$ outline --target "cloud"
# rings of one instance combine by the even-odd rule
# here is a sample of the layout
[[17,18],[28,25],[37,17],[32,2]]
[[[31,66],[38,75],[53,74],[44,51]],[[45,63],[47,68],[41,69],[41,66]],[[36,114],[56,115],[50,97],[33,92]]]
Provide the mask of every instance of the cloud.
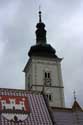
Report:
[[0,60],[3,55],[4,51],[5,47],[4,49],[5,46],[4,43],[0,41]]

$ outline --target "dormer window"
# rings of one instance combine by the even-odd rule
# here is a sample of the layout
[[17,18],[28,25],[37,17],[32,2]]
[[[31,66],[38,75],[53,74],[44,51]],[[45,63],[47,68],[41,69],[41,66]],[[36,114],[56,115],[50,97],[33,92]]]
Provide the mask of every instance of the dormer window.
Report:
[[12,101],[12,104],[14,104],[14,101]]
[[2,103],[5,104],[5,102]]

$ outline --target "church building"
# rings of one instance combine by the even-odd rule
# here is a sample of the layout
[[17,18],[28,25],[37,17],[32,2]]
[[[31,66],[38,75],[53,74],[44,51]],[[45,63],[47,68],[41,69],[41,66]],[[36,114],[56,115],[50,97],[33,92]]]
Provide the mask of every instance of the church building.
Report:
[[54,107],[56,106],[60,107],[64,107],[65,106],[64,99],[64,90],[62,78],[61,68],[61,64],[62,58],[60,58],[56,55],[56,51],[51,45],[47,43],[46,34],[45,25],[42,21],[41,17],[41,13],[39,10],[39,21],[36,26],[36,29],[37,27],[35,34],[36,32],[36,45],[32,46],[31,47],[28,53],[29,57],[29,59],[24,69],[25,75],[25,89],[28,90],[34,90],[42,92],[43,91],[46,95],[49,101],[50,106]]
[[74,97],[74,102],[71,108],[66,108],[65,106],[64,93],[64,87],[62,78],[61,65],[62,58],[59,58],[56,53],[56,51],[51,45],[47,43],[46,34],[45,24],[42,22],[41,11],[39,11],[39,21],[36,26],[36,32],[35,30],[36,38],[36,44],[32,46],[31,47],[28,53],[29,58],[24,68],[25,78],[25,90],[4,88],[0,88],[0,125],[83,125],[83,110],[79,104],[76,99],[76,97]]

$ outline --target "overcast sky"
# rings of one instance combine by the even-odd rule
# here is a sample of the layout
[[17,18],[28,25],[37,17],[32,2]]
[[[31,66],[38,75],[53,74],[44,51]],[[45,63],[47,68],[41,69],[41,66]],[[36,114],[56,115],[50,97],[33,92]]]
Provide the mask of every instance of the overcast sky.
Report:
[[24,77],[24,73],[22,71],[28,59],[28,55],[27,54],[31,45],[35,44],[35,32],[36,28],[35,26],[38,21],[38,11],[39,5],[41,5],[42,15],[42,19],[45,24],[46,24],[47,36],[47,40],[56,50],[58,56],[60,57],[64,57],[63,61],[62,62],[62,70],[63,78],[65,93],[65,98],[66,106],[71,106],[73,102],[73,91],[76,90],[77,99],[79,103],[83,106],[83,0],[0,0],[0,87],[3,88],[20,88],[24,89],[25,85]]

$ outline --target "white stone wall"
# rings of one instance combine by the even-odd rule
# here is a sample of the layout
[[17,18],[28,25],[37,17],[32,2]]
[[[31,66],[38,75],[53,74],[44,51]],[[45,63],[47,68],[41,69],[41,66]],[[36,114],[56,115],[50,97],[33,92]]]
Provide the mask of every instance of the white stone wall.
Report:
[[52,106],[64,107],[64,95],[63,84],[61,70],[61,66],[59,61],[55,59],[46,58],[34,57],[33,57],[31,61],[31,64],[28,65],[32,66],[27,69],[29,69],[27,74],[31,74],[32,78],[32,85],[33,85],[32,89],[38,91],[42,91],[42,87],[44,84],[44,72],[47,71],[51,73],[51,86],[47,87],[46,86],[44,90],[46,94],[49,94],[49,92],[52,96],[52,101],[49,101],[49,104]]
[[[44,79],[44,73],[45,71],[49,71],[51,74],[52,81],[52,85],[56,85],[55,84],[57,85],[59,81],[58,80],[58,74],[57,69],[58,71],[57,66],[57,62],[56,64],[55,60],[53,60],[47,59],[49,60],[43,59],[33,58],[32,62],[33,70],[33,81],[35,81],[35,84],[41,84],[42,83],[43,85],[43,81],[42,76]],[[55,82],[56,80],[56,84]]]
[[[32,69],[32,63],[31,61],[28,65],[25,75],[25,89],[29,89],[28,86],[28,84],[30,84],[32,85],[33,82],[32,81],[33,74]],[[30,76],[30,81],[28,81],[28,79]],[[29,83],[29,82],[30,82],[31,83]]]

